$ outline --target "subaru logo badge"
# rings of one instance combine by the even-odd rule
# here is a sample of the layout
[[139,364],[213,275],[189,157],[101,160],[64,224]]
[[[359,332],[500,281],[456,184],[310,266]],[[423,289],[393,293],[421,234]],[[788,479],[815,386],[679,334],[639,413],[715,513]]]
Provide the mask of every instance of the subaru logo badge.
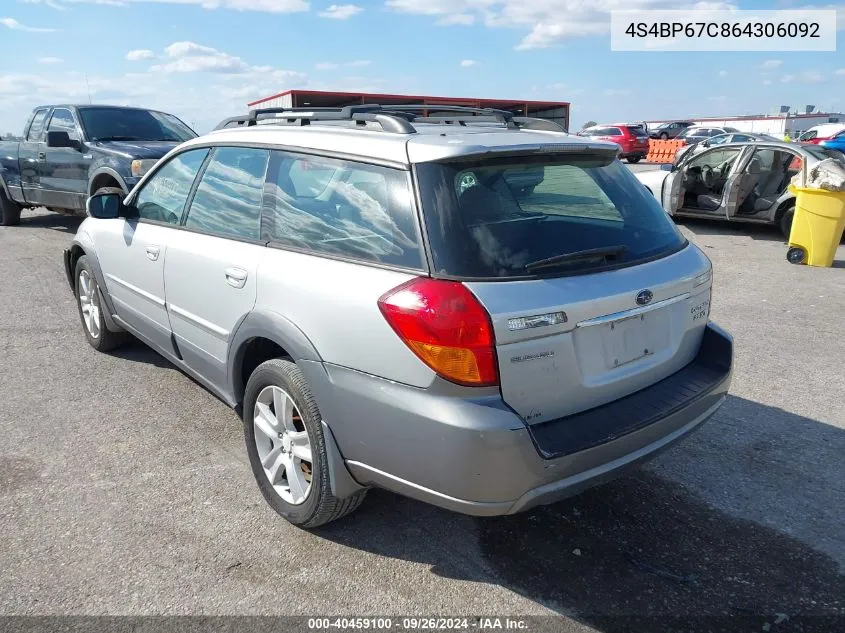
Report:
[[636,297],[636,303],[642,306],[646,305],[652,301],[653,297],[653,293],[649,290],[640,291]]

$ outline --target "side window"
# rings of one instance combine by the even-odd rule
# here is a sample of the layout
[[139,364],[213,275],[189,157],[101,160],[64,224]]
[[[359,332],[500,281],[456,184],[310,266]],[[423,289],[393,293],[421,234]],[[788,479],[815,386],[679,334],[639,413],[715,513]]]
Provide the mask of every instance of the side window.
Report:
[[739,156],[742,149],[741,147],[725,147],[716,150],[704,152],[694,158],[688,165],[688,167],[701,167],[706,165],[714,169],[729,169],[730,167]]
[[260,224],[262,197],[265,175],[269,158],[269,150],[233,147],[222,147],[215,150],[203,174],[189,209],[185,227],[223,236],[258,240],[260,236]]
[[618,128],[608,128],[608,135],[613,136],[622,136],[622,131]]
[[80,141],[81,139],[74,119],[72,114],[69,110],[62,108],[58,108],[53,111],[47,131],[63,131],[68,133],[70,139]]
[[[269,196],[262,225],[262,238],[294,249],[416,269],[423,267],[419,244],[417,224],[407,172],[400,170],[330,158],[307,156],[273,151],[267,180]],[[323,190],[317,197],[297,187],[293,177],[312,172],[324,174],[317,187],[322,186]]]
[[180,223],[184,207],[196,176],[209,150],[202,148],[181,153],[171,159],[154,173],[144,185],[135,199],[134,206],[137,218],[176,225]]
[[304,157],[294,162],[291,168],[289,175],[297,195],[304,197],[317,197],[324,193],[332,177],[335,173],[336,169],[332,166],[328,166],[318,160],[311,161]]
[[[765,172],[772,170],[775,166],[779,167],[782,165],[778,164],[782,161],[782,152],[766,148],[761,148],[756,151],[752,160],[757,162],[761,171]],[[745,171],[749,171],[747,166]]]
[[36,111],[27,132],[26,139],[28,141],[38,141],[42,139],[43,126],[48,110],[46,109],[41,109]]

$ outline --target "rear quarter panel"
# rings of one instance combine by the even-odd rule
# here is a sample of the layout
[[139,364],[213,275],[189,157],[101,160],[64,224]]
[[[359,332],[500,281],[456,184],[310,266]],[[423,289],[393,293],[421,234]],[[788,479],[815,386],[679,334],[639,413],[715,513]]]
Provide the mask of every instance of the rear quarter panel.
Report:
[[256,309],[267,310],[280,314],[297,326],[311,342],[324,362],[345,367],[376,376],[418,387],[429,387],[436,376],[402,341],[389,325],[378,308],[377,301],[384,293],[418,275],[273,248],[269,248],[259,267]]

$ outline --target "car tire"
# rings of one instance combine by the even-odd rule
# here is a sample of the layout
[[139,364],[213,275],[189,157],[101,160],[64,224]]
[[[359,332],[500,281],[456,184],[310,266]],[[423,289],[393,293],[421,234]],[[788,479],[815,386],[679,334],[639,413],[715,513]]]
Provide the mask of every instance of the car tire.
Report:
[[790,235],[794,214],[794,207],[791,207],[784,212],[781,217],[779,221],[779,226],[782,233],[784,237],[788,240]]
[[[329,465],[320,413],[315,399],[304,377],[294,362],[286,359],[271,359],[259,365],[250,376],[246,385],[242,414],[246,447],[252,471],[259,488],[266,501],[277,513],[296,526],[311,529],[341,518],[357,509],[363,500],[366,490],[361,490],[344,499],[339,499],[332,494]],[[289,420],[283,415],[279,420],[276,410],[279,406],[290,413]],[[287,474],[289,466],[294,474],[293,483]],[[310,463],[301,456],[310,455]],[[307,452],[302,446],[307,441]],[[308,486],[303,490],[303,480]]]
[[635,164],[639,162],[642,158],[642,156],[638,155],[634,155],[636,156],[628,156],[626,161],[630,164]]
[[11,226],[18,225],[20,221],[21,211],[22,210],[20,205],[8,198],[4,190],[0,186],[0,226]]
[[107,328],[103,311],[101,294],[91,265],[87,256],[83,255],[78,260],[75,268],[74,287],[77,305],[84,333],[90,345],[99,352],[107,352],[117,348],[126,342],[128,335],[124,332],[113,332]]
[[659,137],[662,140],[668,140],[669,138],[668,134],[665,132],[664,132],[660,134]]

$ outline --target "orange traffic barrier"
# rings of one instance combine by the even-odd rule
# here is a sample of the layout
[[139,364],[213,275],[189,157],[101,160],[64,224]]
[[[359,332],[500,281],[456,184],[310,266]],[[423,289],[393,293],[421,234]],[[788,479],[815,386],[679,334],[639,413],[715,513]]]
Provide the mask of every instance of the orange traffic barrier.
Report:
[[685,141],[676,139],[664,140],[650,139],[648,152],[646,158],[647,162],[658,163],[670,163],[674,161],[677,150],[685,145]]

